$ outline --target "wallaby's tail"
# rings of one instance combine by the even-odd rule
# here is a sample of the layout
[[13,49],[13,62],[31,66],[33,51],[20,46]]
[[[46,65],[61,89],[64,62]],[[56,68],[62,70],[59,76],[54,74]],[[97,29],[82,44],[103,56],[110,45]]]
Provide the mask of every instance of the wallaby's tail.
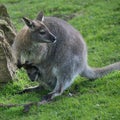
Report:
[[106,75],[111,72],[115,70],[120,70],[120,62],[119,62],[112,64],[102,68],[92,68],[88,66],[86,68],[81,75],[84,77],[86,77],[90,79],[95,79],[103,77],[105,75]]

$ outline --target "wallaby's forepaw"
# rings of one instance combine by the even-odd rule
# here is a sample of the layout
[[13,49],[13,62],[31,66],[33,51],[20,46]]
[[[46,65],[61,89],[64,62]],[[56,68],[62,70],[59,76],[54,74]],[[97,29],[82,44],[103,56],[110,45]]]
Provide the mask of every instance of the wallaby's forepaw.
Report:
[[21,63],[21,61],[19,60],[17,60],[17,66],[19,69],[23,67],[24,68],[28,68],[33,67],[33,63],[29,62],[30,61],[25,61],[25,63]]

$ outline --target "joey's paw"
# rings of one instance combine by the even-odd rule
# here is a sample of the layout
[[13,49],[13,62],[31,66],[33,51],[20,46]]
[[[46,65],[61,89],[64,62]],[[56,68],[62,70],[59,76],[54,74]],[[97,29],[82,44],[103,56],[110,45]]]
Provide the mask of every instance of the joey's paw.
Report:
[[25,61],[24,65],[29,66],[33,66],[33,63],[28,61]]

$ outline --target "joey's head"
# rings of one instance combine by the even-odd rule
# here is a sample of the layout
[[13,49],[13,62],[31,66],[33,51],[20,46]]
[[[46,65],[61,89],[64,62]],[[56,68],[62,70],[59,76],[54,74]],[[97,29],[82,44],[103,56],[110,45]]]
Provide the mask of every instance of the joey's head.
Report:
[[28,28],[30,32],[30,40],[34,41],[32,42],[48,43],[55,43],[56,41],[56,36],[52,34],[48,28],[44,23],[44,19],[43,12],[40,12],[38,16],[39,18],[40,19],[32,20],[31,20],[25,17],[23,17],[23,19]]

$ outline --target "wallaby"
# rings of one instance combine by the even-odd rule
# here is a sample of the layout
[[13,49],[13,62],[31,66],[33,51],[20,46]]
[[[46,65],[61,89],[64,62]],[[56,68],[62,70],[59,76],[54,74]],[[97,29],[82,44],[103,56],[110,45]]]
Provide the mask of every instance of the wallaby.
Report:
[[[88,65],[87,58],[87,48],[85,43],[82,37],[79,32],[68,23],[65,21],[55,17],[44,17],[43,12],[40,12],[35,20],[31,20],[27,18],[24,17],[23,19],[26,25],[23,28],[17,35],[15,39],[15,41],[12,47],[13,49],[14,54],[16,55],[18,60],[20,60],[21,64],[23,64],[27,61],[31,63],[36,66],[33,78],[30,74],[31,73],[33,72],[29,72],[29,76],[32,80],[36,80],[42,84],[46,86],[46,88],[50,89],[52,92],[48,93],[49,94],[44,97],[45,100],[50,100],[57,96],[61,95],[65,89],[66,90],[73,83],[76,76],[80,75],[86,77],[90,79],[96,79],[102,77],[107,74],[113,71],[114,70],[120,70],[120,62],[118,62],[102,68],[93,68]],[[29,67],[27,68],[26,66],[26,70],[29,71]]]

